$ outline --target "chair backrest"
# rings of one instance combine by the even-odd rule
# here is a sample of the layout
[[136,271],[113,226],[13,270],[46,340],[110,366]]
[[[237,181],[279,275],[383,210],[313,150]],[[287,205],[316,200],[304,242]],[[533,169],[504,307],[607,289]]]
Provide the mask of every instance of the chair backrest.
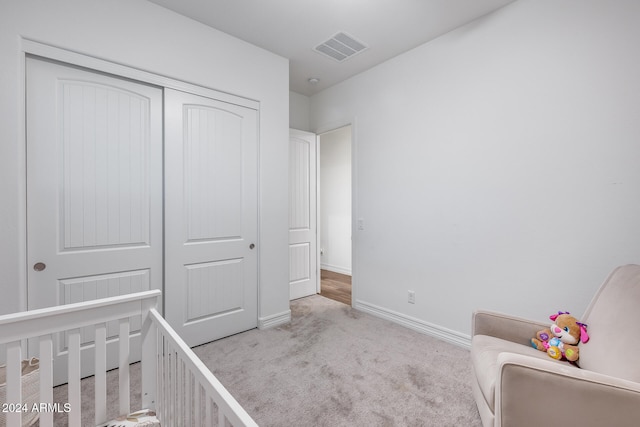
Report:
[[640,325],[640,265],[626,265],[617,268],[609,276],[597,292],[586,310],[582,321],[588,325],[588,331],[590,339],[586,344],[580,344],[579,366],[584,369],[640,383],[640,340],[637,336]]

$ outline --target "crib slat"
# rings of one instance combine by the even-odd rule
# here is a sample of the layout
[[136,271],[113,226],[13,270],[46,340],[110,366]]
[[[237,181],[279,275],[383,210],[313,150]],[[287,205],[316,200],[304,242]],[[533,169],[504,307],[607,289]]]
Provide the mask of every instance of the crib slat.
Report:
[[142,408],[151,409],[155,410],[157,408],[156,403],[156,388],[157,381],[156,372],[159,371],[158,356],[157,329],[149,314],[149,309],[145,309],[142,319],[142,326],[141,330],[142,342],[141,341],[142,350],[141,359],[142,363],[141,367],[142,401]]
[[176,359],[176,419],[180,420],[184,419],[182,410],[184,405],[182,401],[183,395],[183,386],[182,367],[180,361]]
[[119,335],[119,404],[120,414],[126,414],[130,413],[130,386],[129,363],[129,319],[125,318],[120,320]]
[[196,426],[202,425],[201,406],[201,389],[199,384],[194,377],[193,382],[194,380],[193,401],[194,401],[193,422]]
[[225,417],[223,412],[218,409],[218,426],[225,427],[226,427],[226,417]]
[[158,411],[158,416],[161,422],[166,418],[166,414],[165,410],[166,406],[166,394],[165,377],[166,373],[165,354],[165,341],[160,335],[158,338],[158,367],[157,371],[156,396],[156,408]]
[[81,342],[80,329],[78,328],[68,331],[68,398],[71,410],[69,413],[69,427],[81,427],[81,368],[80,345]]
[[168,342],[165,342],[165,356],[164,354],[165,362],[165,392],[164,390],[165,400],[164,408],[165,414],[166,424],[171,425],[173,421],[171,417],[171,403],[172,399],[171,390],[171,362],[170,348]]
[[218,426],[223,427],[232,427],[232,426],[227,418],[221,410],[219,408],[218,413]]
[[185,399],[186,395],[185,390],[186,382],[184,364],[181,360],[179,360],[178,369],[178,375],[177,379],[178,389],[178,407],[179,411],[178,415],[178,419],[185,420],[186,418],[186,404]]
[[157,349],[158,347],[157,356],[156,383],[156,409],[157,415],[161,423],[164,416],[163,409],[165,407],[164,396],[164,355],[164,341],[162,337],[158,334],[157,341]]
[[190,372],[186,368],[184,365],[185,375],[185,391],[183,399],[184,404],[185,408],[186,421],[186,425],[192,425],[194,411],[192,410],[191,403],[193,400],[192,388],[193,382],[193,377]]
[[107,397],[106,393],[107,389],[106,374],[107,367],[106,358],[106,340],[107,330],[106,323],[100,323],[95,326],[95,413],[95,424],[98,425],[107,421]]
[[206,426],[212,425],[212,418],[213,420],[212,414],[213,410],[212,403],[212,399],[207,396],[205,392],[204,394],[205,404],[205,421],[204,425],[208,425]]
[[177,360],[174,355],[173,348],[171,352],[172,375],[172,418],[175,423],[179,418],[179,392],[177,388],[178,386],[178,374],[179,376]]
[[[22,400],[21,367],[21,341],[7,342],[6,351],[7,358],[6,369],[6,404],[20,404]],[[22,415],[20,410],[9,410],[6,414],[7,425],[11,425],[20,426],[22,422]]]
[[[53,352],[52,335],[46,335],[41,337],[39,341],[40,369],[40,390],[39,388],[40,397],[39,402],[49,404],[53,404]],[[40,427],[53,427],[53,412],[49,411],[40,412]]]
[[170,417],[171,417],[171,397],[170,384],[171,386],[170,377],[170,356],[169,352],[170,350],[168,342],[165,339],[164,343],[163,354],[164,363],[163,361],[164,369],[163,367],[164,374],[163,395],[164,399],[163,406],[164,419],[161,421],[166,425],[171,425],[172,421]]
[[176,396],[177,394],[175,389],[176,385],[176,359],[171,345],[169,345],[169,410],[169,424],[173,426],[176,420],[175,406]]

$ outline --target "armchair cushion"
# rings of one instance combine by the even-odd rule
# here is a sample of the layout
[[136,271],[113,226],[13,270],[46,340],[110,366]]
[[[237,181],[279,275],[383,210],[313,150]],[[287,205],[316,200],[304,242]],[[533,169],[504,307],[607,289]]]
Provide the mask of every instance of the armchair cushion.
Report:
[[567,363],[562,363],[549,359],[539,359],[511,353],[502,353],[498,358],[498,375],[496,391],[495,422],[487,425],[504,426],[538,425],[537,420],[546,420],[541,425],[562,425],[566,424],[585,427],[615,426],[620,427],[636,427],[640,418],[640,384],[577,368]]
[[[549,360],[549,356],[545,353],[537,350],[523,343],[516,343],[492,336],[482,335],[475,335],[472,340],[471,362],[478,386],[487,404],[490,408],[495,408],[495,398],[496,380],[498,377],[498,356],[505,352],[515,354],[524,355],[539,359]],[[577,369],[567,363],[568,368]],[[559,362],[552,361],[555,363],[563,363]]]

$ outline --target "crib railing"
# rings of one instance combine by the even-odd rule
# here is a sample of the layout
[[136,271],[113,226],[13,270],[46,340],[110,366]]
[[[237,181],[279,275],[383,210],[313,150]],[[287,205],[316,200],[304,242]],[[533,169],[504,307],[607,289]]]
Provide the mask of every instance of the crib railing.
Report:
[[[216,425],[225,426],[258,426],[253,420],[193,352],[157,312],[156,307],[160,291],[156,290],[0,316],[0,344],[6,344],[6,403],[16,404],[22,401],[21,360],[25,358],[23,347],[27,339],[37,338],[40,362],[40,394],[38,403],[44,407],[53,407],[53,335],[62,332],[68,333],[68,388],[69,426],[81,426],[81,328],[95,326],[95,425],[107,422],[107,355],[106,323],[115,320],[119,322],[119,414],[130,414],[130,372],[129,368],[130,336],[129,318],[140,315],[142,321],[141,336],[142,349],[141,372],[142,408],[155,410],[163,426],[209,426]],[[22,411],[6,411],[7,426],[22,426]],[[53,412],[44,410],[40,415],[40,427],[53,427]]]
[[[151,379],[152,370],[143,371],[143,375],[148,375],[148,380],[142,383],[149,385],[148,391],[143,390],[143,405],[156,407],[160,419],[166,426],[206,426],[215,425],[215,412],[217,412],[218,426],[258,426],[253,420],[212,373],[160,315],[155,309],[151,309],[148,316],[151,321],[151,328],[156,330],[155,336],[152,330],[145,334],[147,343],[143,341],[143,370],[146,358],[157,357],[157,363],[155,388]],[[154,388],[157,405],[152,405],[149,401],[155,397],[150,394]],[[157,349],[154,353],[153,348]]]

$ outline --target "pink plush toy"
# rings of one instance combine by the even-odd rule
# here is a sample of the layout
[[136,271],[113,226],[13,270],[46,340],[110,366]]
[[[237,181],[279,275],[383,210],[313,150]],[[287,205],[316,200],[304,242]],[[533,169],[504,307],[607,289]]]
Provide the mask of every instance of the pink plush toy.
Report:
[[555,359],[560,359],[563,357],[572,362],[578,361],[579,355],[579,349],[577,345],[579,342],[586,343],[589,339],[586,329],[587,325],[579,322],[568,312],[559,312],[550,316],[550,320],[554,321],[549,328],[537,332],[536,337],[531,339],[531,345],[538,350],[547,352],[549,356]]

